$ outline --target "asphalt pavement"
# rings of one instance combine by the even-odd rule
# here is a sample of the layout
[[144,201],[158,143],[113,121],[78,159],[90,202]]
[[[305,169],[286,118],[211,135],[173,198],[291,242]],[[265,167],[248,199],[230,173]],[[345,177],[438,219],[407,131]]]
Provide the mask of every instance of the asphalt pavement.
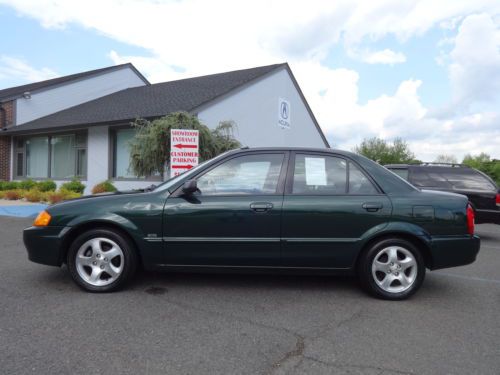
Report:
[[399,302],[381,301],[365,295],[352,278],[304,276],[184,274],[139,273],[135,281],[123,292],[103,295],[85,293],[73,284],[66,269],[38,265],[28,261],[20,233],[32,220],[0,217],[0,374],[475,374],[500,374],[500,226],[479,225],[476,230],[482,238],[482,247],[476,262],[469,266],[429,272],[421,290],[410,300]]

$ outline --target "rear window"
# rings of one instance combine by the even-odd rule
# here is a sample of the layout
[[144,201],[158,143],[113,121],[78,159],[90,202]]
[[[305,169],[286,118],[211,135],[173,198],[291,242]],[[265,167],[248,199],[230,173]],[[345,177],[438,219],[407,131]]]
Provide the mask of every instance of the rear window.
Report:
[[418,187],[423,187],[453,190],[463,190],[486,191],[490,191],[495,190],[495,186],[485,177],[479,173],[471,169],[459,168],[450,168],[432,167],[430,168],[413,168],[411,172],[411,182]]

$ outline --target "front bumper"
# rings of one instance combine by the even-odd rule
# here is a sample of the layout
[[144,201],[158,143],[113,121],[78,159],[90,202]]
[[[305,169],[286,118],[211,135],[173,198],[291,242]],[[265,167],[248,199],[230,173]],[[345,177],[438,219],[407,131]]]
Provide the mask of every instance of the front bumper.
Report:
[[47,227],[32,227],[26,228],[23,232],[23,241],[28,253],[28,258],[33,262],[47,265],[60,266],[63,262],[63,253],[62,244],[63,238],[69,229],[68,227],[45,226]]
[[463,235],[465,236],[452,236],[434,237],[431,242],[432,263],[431,268],[432,270],[451,267],[461,266],[469,264],[475,261],[480,248],[480,238],[477,236]]

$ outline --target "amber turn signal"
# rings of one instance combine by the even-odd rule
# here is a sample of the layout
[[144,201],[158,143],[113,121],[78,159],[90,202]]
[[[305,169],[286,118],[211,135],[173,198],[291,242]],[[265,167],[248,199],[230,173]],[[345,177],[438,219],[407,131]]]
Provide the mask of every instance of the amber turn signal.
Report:
[[35,226],[47,226],[49,223],[51,219],[51,218],[50,214],[47,211],[43,210],[45,211],[41,211],[36,218],[33,224]]

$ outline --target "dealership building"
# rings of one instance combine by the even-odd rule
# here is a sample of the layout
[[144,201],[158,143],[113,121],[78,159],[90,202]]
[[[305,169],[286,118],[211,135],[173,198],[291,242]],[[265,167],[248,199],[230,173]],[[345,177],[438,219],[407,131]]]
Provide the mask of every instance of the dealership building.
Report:
[[328,143],[288,65],[284,63],[167,82],[152,84],[131,64],[124,64],[0,90],[0,180],[51,179],[59,183],[78,177],[89,189],[99,182],[110,180],[120,189],[137,188],[149,185],[153,179],[138,178],[130,173],[128,142],[135,133],[130,123],[139,118],[151,120],[176,111],[185,111],[195,115],[210,128],[214,128],[222,121],[233,121],[236,125],[234,136],[242,145],[251,147],[278,146],[328,147]]

